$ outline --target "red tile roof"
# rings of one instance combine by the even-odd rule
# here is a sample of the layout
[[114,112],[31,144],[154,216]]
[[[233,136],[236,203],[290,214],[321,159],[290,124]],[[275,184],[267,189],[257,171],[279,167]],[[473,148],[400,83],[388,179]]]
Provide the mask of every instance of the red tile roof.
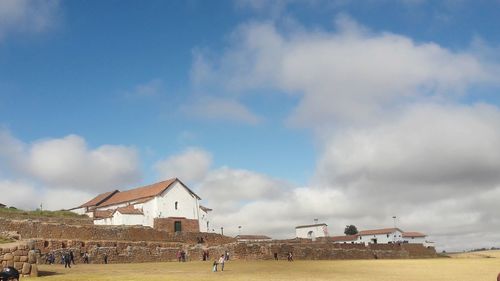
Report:
[[121,214],[138,215],[143,215],[143,211],[138,209],[135,209],[133,205],[127,205],[129,206],[117,208],[116,211],[116,212],[120,212]]
[[154,197],[160,194],[168,188],[171,184],[175,182],[176,179],[170,179],[168,180],[149,185],[121,192],[115,193],[112,197],[105,201],[100,204],[99,203],[99,207],[109,206],[133,201],[135,200],[144,199],[148,197]]
[[116,190],[113,190],[115,191],[106,192],[98,195],[94,198],[87,202],[83,204],[79,207],[77,208],[90,207],[96,206],[98,205],[112,196],[116,193],[120,191]]
[[323,226],[327,226],[327,224],[323,223],[319,224],[305,225],[295,227],[296,229],[299,228],[305,228],[312,227]]
[[403,232],[401,229],[397,228],[386,228],[384,229],[365,230],[360,232],[357,234],[361,236],[366,235],[373,235],[384,234],[388,234],[392,233],[396,231],[403,233]]
[[426,235],[422,233],[418,232],[405,232],[401,235],[404,237],[426,237]]
[[93,219],[98,219],[111,218],[114,212],[113,210],[105,210],[99,211],[101,210],[96,210],[92,213],[94,213],[93,217],[95,218]]
[[346,235],[342,236],[333,236],[329,238],[330,240],[335,242],[340,241],[353,241],[358,240],[359,236],[357,235]]

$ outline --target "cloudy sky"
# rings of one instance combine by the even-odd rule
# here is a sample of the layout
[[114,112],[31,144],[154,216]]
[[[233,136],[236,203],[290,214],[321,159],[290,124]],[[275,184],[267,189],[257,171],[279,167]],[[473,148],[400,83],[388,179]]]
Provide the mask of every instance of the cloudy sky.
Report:
[[331,235],[341,235],[346,224],[354,224],[360,229],[393,227],[393,216],[397,216],[397,226],[404,230],[426,232],[440,249],[457,250],[500,245],[500,64],[499,1],[445,1],[408,0],[356,1],[288,0],[182,1],[80,1],[0,0],[0,203],[32,210],[42,204],[47,209],[73,208],[101,192],[126,189],[172,177],[181,178],[203,198],[203,204],[213,209],[214,228],[224,227],[226,234],[237,234],[239,225],[245,234],[266,234],[276,238],[292,238],[296,225],[313,223],[315,218],[328,224]]

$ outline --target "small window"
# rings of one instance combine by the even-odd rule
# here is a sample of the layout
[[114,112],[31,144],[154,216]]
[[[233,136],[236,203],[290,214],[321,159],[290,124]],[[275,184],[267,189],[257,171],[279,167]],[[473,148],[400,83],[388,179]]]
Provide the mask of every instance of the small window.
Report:
[[179,209],[178,208],[178,202],[176,200],[175,205],[175,210]]

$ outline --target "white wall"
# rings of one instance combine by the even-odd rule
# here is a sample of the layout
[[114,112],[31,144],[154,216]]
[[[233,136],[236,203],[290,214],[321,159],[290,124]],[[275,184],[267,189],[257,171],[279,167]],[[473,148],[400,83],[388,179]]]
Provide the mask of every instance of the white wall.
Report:
[[[316,226],[296,228],[296,237],[300,238],[313,238],[324,237],[326,236],[323,228],[327,226],[324,225],[320,225]],[[310,232],[312,232],[312,237],[311,237]]]
[[[199,220],[199,216],[200,212],[198,199],[193,195],[179,182],[175,182],[172,186],[167,189],[164,193],[146,202],[133,206],[137,209],[142,209],[144,215],[124,215],[118,212],[117,211],[112,219],[95,220],[94,224],[115,225],[136,225],[138,224],[146,226],[153,227],[155,218],[179,217],[184,217],[188,219],[195,219]],[[100,210],[115,209],[127,206],[134,202],[129,202],[120,204],[98,208]],[[202,223],[200,223],[200,231],[206,231],[206,222],[205,222],[202,229]],[[177,210],[175,207],[177,201]]]
[[361,235],[358,241],[365,244],[370,244],[374,243],[372,239],[377,239],[377,244],[386,244],[390,242],[393,243],[397,242],[401,242],[403,241],[402,234],[400,231],[396,231],[388,234],[367,235]]
[[[209,213],[204,211],[200,208],[199,211],[199,222],[200,232],[210,232],[210,228],[212,228],[212,226],[210,222],[210,217]],[[207,226],[207,222],[208,224],[208,229]]]
[[425,244],[426,242],[426,238],[424,237],[405,237],[404,236],[403,241],[405,241],[412,244]]
[[115,212],[115,213],[112,219],[112,224],[115,225],[142,225],[144,221],[144,216],[139,214],[123,214],[119,212]]

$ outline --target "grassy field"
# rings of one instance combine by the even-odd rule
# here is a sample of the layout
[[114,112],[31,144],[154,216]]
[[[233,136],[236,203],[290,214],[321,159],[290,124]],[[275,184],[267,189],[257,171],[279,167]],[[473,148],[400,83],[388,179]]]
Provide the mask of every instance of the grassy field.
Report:
[[449,254],[450,257],[455,258],[500,258],[500,250],[488,250],[488,251],[468,252],[463,253],[459,253]]
[[43,265],[39,267],[42,277],[29,279],[46,281],[53,280],[81,281],[86,280],[149,280],[156,281],[163,280],[167,281],[172,280],[218,280],[246,281],[283,280],[301,280],[370,281],[431,281],[438,280],[469,281],[494,281],[500,270],[500,259],[493,258],[487,259],[464,259],[442,258],[440,259],[406,260],[365,260],[343,261],[297,261],[293,262],[279,261],[231,261],[227,263],[224,272],[211,272],[211,266],[210,262],[164,263],[125,264],[91,265],[77,265],[70,269],[66,269],[61,265]]

